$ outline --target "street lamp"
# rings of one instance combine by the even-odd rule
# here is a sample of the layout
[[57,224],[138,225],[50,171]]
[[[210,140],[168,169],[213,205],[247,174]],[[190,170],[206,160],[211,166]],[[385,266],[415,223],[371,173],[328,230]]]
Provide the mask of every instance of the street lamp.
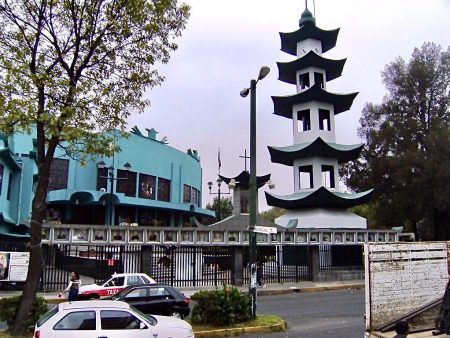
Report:
[[[110,181],[109,200],[109,224],[114,226],[113,213],[114,196],[113,189],[113,182],[118,180],[127,179],[127,177],[115,177],[114,172],[115,169],[113,165],[112,165],[107,168],[108,169],[107,176],[99,176],[100,178],[104,178]],[[104,169],[105,167],[105,161],[101,161],[97,163],[97,167],[100,169]],[[130,170],[132,166],[129,162],[126,162],[123,166],[126,171]]]
[[250,87],[243,89],[240,93],[241,97],[246,97],[250,92],[250,178],[249,182],[250,194],[250,212],[249,229],[250,233],[249,244],[249,267],[251,279],[250,280],[249,292],[251,300],[251,313],[252,317],[256,317],[257,278],[256,253],[256,233],[253,231],[257,221],[257,193],[256,170],[256,86],[258,82],[268,75],[270,68],[264,65],[260,70],[257,80],[252,79],[250,82]]
[[207,183],[210,195],[218,195],[218,198],[217,221],[221,221],[221,194],[230,194],[230,191],[226,192],[221,192],[221,187],[223,180],[219,177],[216,182],[217,182],[218,189],[217,192],[212,192],[213,183],[210,181]]

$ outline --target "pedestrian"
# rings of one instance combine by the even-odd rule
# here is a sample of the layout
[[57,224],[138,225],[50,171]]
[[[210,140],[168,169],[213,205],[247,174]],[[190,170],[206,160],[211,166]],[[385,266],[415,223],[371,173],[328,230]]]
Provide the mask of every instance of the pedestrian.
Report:
[[261,263],[259,263],[257,267],[257,286],[263,288],[267,287],[266,286],[263,282],[262,280],[263,272],[263,264]]
[[450,280],[447,284],[443,298],[438,316],[436,320],[436,329],[431,333],[434,335],[449,334],[450,332]]
[[395,325],[395,330],[397,334],[393,337],[396,338],[406,338],[409,332],[409,326],[408,322],[404,321],[398,321]]
[[75,271],[71,273],[71,278],[65,292],[69,292],[68,297],[68,301],[71,302],[77,300],[79,289],[81,285],[81,281],[79,275],[79,273]]

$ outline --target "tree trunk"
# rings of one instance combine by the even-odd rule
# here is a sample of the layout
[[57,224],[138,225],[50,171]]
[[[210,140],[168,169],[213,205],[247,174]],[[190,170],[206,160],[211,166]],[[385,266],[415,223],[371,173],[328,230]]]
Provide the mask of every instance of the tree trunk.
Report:
[[[33,302],[36,296],[43,269],[43,255],[41,243],[42,229],[42,223],[44,219],[46,210],[45,201],[47,187],[43,192],[41,179],[39,178],[35,196],[33,200],[32,213],[30,228],[31,235],[30,242],[30,259],[27,277],[24,286],[21,300],[11,333],[14,336],[22,336],[26,334],[27,328],[24,323],[25,323],[31,312]],[[43,183],[47,186],[48,184]]]
[[57,138],[53,137],[48,144],[47,151],[45,151],[45,139],[42,126],[38,122],[37,126],[38,144],[37,148],[38,176],[36,189],[32,205],[32,212],[30,224],[30,259],[27,277],[24,286],[20,303],[11,333],[14,336],[21,336],[25,335],[27,329],[25,323],[31,312],[33,302],[36,296],[38,287],[43,269],[43,256],[41,240],[42,240],[42,223],[45,218],[46,212],[46,202],[51,163],[53,158],[56,147],[59,141]]

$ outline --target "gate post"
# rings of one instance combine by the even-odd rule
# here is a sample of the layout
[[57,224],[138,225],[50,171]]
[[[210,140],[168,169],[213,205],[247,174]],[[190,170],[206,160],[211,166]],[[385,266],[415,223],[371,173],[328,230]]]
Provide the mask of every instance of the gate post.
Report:
[[234,286],[242,286],[243,284],[243,247],[239,246],[235,246],[237,247],[233,247],[232,256],[232,281],[231,281]]
[[316,246],[309,246],[309,267],[311,280],[315,282],[319,281],[320,263],[320,259],[319,246],[315,245]]
[[145,245],[141,246],[141,253],[142,261],[141,268],[142,272],[148,274],[146,275],[151,276],[153,277],[154,272],[152,268],[152,246],[143,246]]

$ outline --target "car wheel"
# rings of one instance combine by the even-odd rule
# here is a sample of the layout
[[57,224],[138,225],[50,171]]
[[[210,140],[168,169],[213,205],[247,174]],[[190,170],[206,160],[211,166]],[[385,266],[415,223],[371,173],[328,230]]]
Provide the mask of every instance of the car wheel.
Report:
[[98,294],[91,294],[87,296],[87,299],[90,300],[98,299],[100,298]]
[[180,312],[176,311],[172,311],[170,314],[171,317],[182,319],[183,317],[183,316]]

